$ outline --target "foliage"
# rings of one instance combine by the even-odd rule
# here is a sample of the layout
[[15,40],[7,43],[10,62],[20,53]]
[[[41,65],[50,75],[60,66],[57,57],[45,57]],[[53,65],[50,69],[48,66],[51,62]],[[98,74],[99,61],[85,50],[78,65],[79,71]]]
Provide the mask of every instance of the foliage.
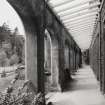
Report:
[[[22,50],[24,50],[24,41],[25,41],[23,36],[21,35],[19,35],[18,30],[18,28],[14,28],[16,29],[12,32],[9,27],[5,22],[0,28],[0,49],[5,52],[7,57],[10,61],[11,62],[15,62],[13,61],[16,60],[16,64],[17,62],[20,63],[24,62],[24,58],[23,60],[24,57],[24,53],[26,53]],[[14,59],[15,57],[16,59]],[[11,63],[13,64],[15,63]]]
[[6,39],[8,39],[9,36],[7,35],[11,35],[11,32],[8,25],[5,23],[0,27],[0,41],[2,41]]
[[10,59],[10,65],[18,64],[19,60],[19,57],[15,54],[13,54]]
[[6,89],[4,93],[0,93],[0,105],[43,105],[44,100],[43,95],[42,93],[38,93],[36,96],[35,94],[33,95],[34,94],[30,91],[31,81],[28,81],[28,80],[24,82],[23,86],[18,88],[18,90],[17,94],[15,94],[17,93],[13,94],[14,89],[13,85],[15,84],[18,79],[19,78],[14,78],[11,82],[11,86],[10,86]]
[[7,56],[4,50],[2,48],[0,51],[0,66],[3,66],[1,67],[8,65],[8,61]]
[[22,66],[17,67],[19,68],[15,70],[15,74],[16,74],[12,81],[11,80],[10,86],[7,87],[4,92],[0,92],[0,105],[43,105],[44,99],[44,95],[41,93],[36,94],[36,92],[34,91],[32,82],[28,80],[25,81],[22,86],[17,89],[17,84],[19,80],[24,79],[22,76],[25,74],[22,75],[22,70],[23,72],[25,67],[21,65]]

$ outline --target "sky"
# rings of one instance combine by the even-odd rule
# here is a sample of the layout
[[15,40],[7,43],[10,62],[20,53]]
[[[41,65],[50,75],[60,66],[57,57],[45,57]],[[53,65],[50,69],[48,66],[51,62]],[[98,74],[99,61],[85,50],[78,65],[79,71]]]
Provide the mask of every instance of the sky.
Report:
[[25,35],[24,27],[23,26],[22,22],[20,18],[16,12],[9,3],[5,0],[0,0],[0,26],[3,25],[4,21],[8,26],[9,24],[9,27],[13,30],[17,27],[19,31],[19,34],[24,35]]

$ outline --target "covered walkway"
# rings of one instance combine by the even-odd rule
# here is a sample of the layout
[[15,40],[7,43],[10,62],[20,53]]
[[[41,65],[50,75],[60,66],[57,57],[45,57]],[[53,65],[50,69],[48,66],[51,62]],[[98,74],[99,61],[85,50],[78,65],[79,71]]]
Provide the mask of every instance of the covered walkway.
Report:
[[93,72],[91,68],[89,67],[91,66],[84,66],[81,70],[80,68],[74,77],[73,76],[74,80],[71,84],[68,85],[70,85],[68,90],[67,91],[62,93],[60,92],[57,93],[52,96],[49,101],[55,102],[54,103],[54,105],[105,105],[105,99],[103,95],[101,94],[98,81],[97,81]]
[[[26,41],[25,44],[25,58],[26,64],[25,79],[32,83],[32,87],[34,87],[34,92],[32,91],[36,95],[41,92],[41,98],[42,100],[41,105],[45,105],[46,101],[42,101],[45,99],[45,93],[51,96],[49,100],[55,104],[53,105],[105,105],[105,96],[104,98],[105,90],[105,0],[27,0],[27,2],[24,0],[3,0],[9,3],[19,16],[23,24],[24,28]],[[89,64],[91,65],[92,69],[88,66],[82,66],[83,60],[90,61]],[[66,77],[70,79],[70,75],[74,79],[67,84],[65,90],[65,83],[69,81],[66,81]],[[7,79],[2,86],[4,89],[4,86],[9,79]]]

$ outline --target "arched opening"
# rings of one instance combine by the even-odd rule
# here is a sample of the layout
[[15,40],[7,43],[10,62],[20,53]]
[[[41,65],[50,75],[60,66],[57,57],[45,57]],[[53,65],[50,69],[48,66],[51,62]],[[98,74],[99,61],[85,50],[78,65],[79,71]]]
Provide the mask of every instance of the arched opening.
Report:
[[4,91],[4,89],[8,87],[15,78],[17,74],[18,76],[18,82],[16,84],[18,88],[23,83],[25,79],[26,69],[26,39],[25,30],[21,19],[17,13],[12,7],[6,0],[2,0],[1,2],[0,0],[0,14],[1,12],[0,19],[0,84],[3,84],[0,87],[0,91]]
[[55,38],[53,38],[52,41],[52,83],[51,88],[52,86],[52,91],[59,91],[60,90],[59,77],[59,70],[60,72],[59,67],[59,51],[58,40]]
[[72,54],[71,47],[71,46],[68,40],[65,40],[65,50],[64,54],[65,58],[65,69],[69,69],[71,72],[71,68],[72,64],[71,62],[72,58],[71,52]]
[[70,55],[70,49],[69,44],[67,40],[65,40],[65,47],[64,51],[65,65],[64,70],[65,82],[65,86],[66,88],[66,84],[70,81],[71,77],[70,79],[71,76],[70,71],[71,73],[71,69],[70,65],[71,67],[70,62],[70,58],[71,60]]
[[46,92],[49,91],[50,87],[51,87],[52,77],[52,43],[50,35],[48,31],[46,29],[45,31],[45,58],[44,62],[45,72],[46,73],[45,78],[45,86]]
[[58,58],[58,42],[54,37],[53,39],[51,35],[48,31],[47,29],[45,32],[45,66],[44,64],[45,68],[45,73],[46,73],[45,77],[46,75],[45,80],[46,78],[45,84],[46,88],[46,92],[50,91],[54,91],[59,90],[59,72],[58,63],[59,65]]
[[69,63],[70,64],[69,62],[70,58],[69,51],[69,47],[66,43],[65,45],[65,68],[69,69],[70,67]]
[[[43,3],[45,1],[38,0],[40,1],[27,1],[27,2],[23,0],[24,1],[18,0],[8,0],[8,1],[16,11],[18,13],[22,20],[24,27],[26,35],[26,42],[27,50],[26,48],[27,55],[26,59],[27,63],[26,78],[26,79],[31,81],[33,89],[34,89],[35,93],[39,92],[44,93],[44,82],[45,84],[44,79],[44,37],[45,33],[44,33],[45,31],[43,19],[44,6]],[[39,5],[40,4],[42,5]],[[36,6],[37,5],[39,6]]]

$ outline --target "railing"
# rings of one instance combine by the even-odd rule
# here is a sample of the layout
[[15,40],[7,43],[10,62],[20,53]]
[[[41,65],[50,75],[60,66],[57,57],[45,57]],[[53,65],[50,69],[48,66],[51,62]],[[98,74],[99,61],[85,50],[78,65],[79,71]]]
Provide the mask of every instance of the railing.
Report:
[[15,72],[15,70],[19,67],[15,65],[15,66],[2,67],[0,67],[0,73],[1,75],[4,70],[6,73]]

